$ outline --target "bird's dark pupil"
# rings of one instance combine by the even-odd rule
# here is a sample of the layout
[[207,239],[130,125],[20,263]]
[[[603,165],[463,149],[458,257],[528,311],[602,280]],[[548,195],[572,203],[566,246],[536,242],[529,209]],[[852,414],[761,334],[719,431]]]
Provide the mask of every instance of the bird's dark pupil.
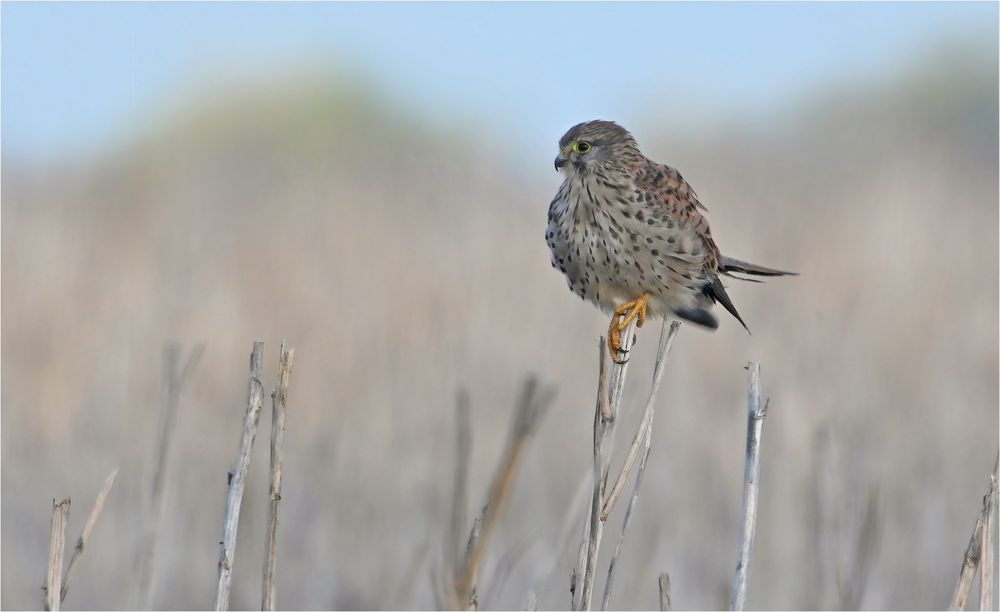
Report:
[[590,149],[590,145],[589,144],[585,142],[580,142],[582,143],[579,143],[578,147],[581,152],[585,152],[589,150]]

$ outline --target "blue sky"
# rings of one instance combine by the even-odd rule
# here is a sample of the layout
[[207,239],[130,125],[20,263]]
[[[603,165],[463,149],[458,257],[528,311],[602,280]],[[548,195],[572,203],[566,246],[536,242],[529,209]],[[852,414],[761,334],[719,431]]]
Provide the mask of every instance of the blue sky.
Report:
[[710,108],[728,111],[779,106],[829,82],[887,74],[942,39],[980,40],[996,46],[998,3],[358,3],[72,3],[2,2],[2,144],[4,158],[49,159],[84,153],[120,138],[168,101],[223,77],[255,78],[307,66],[343,66],[368,78],[397,104],[438,119],[470,121],[499,126],[514,120],[549,143],[574,122],[598,116],[626,121],[658,109],[678,109],[695,114]]

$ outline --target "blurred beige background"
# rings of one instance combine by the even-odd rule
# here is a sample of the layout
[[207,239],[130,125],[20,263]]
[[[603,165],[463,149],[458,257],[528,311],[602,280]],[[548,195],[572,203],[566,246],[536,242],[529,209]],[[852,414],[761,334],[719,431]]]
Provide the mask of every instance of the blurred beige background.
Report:
[[[559,393],[529,451],[481,574],[480,607],[521,609],[534,589],[540,608],[565,608],[584,508],[572,498],[590,468],[596,344],[607,318],[572,295],[550,263],[543,238],[547,206],[560,180],[548,167],[561,131],[587,116],[567,116],[547,134],[528,133],[513,116],[508,124],[433,119],[347,71],[307,67],[201,86],[154,109],[113,145],[68,158],[4,155],[2,187],[2,608],[40,606],[52,497],[74,499],[68,537],[75,540],[105,475],[116,465],[122,471],[72,584],[66,608],[134,607],[140,525],[147,506],[157,427],[162,348],[168,340],[207,348],[181,398],[169,466],[153,600],[155,608],[204,608],[213,602],[227,469],[235,458],[245,401],[247,356],[253,340],[265,341],[265,387],[273,385],[281,339],[296,348],[287,416],[285,489],[279,538],[279,605],[283,608],[429,608],[435,605],[430,571],[443,555],[450,501],[457,388],[468,387],[472,402],[471,513],[486,493],[520,382],[531,371]],[[725,608],[736,561],[745,432],[745,362],[760,361],[770,410],[764,434],[760,515],[748,593],[752,608],[938,608],[947,605],[996,453],[998,422],[998,246],[997,69],[995,29],[987,45],[927,41],[905,63],[876,77],[839,76],[777,105],[686,114],[676,97],[664,110],[638,90],[627,124],[648,156],[679,168],[708,207],[713,233],[726,254],[802,273],[760,285],[732,282],[730,292],[754,334],[727,319],[715,334],[682,325],[660,395],[650,462],[618,573],[613,608],[655,608],[657,574],[669,571],[677,608]],[[265,411],[251,469],[237,548],[232,607],[256,607],[263,554],[269,418]],[[659,324],[643,327],[631,367],[618,452],[635,428],[648,385]],[[857,577],[858,542],[866,507],[874,513],[868,570]],[[603,552],[611,553],[624,504],[612,517]]]

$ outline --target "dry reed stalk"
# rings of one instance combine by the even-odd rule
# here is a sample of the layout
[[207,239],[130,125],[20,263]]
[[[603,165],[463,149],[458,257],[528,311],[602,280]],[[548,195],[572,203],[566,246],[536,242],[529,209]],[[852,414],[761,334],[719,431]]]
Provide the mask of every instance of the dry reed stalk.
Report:
[[622,468],[612,488],[602,509],[601,516],[602,520],[606,520],[612,510],[623,488],[628,475],[631,470],[638,455],[639,446],[646,430],[651,428],[655,404],[660,384],[666,365],[666,357],[669,352],[680,325],[679,321],[668,322],[664,320],[655,363],[653,380],[641,421],[629,450]]
[[[980,570],[980,611],[993,610],[994,546],[993,542],[994,526],[994,515],[997,503],[997,471],[995,466],[994,472],[991,476],[990,487],[984,505],[986,506],[983,526],[982,547]],[[1000,462],[1000,455],[997,460]]]
[[199,361],[204,350],[204,345],[199,344],[192,351],[183,368],[179,368],[179,346],[175,343],[170,343],[165,346],[163,356],[163,367],[159,425],[153,464],[152,485],[149,501],[148,511],[144,518],[138,564],[138,578],[137,609],[151,610],[155,571],[156,551],[163,505],[163,494],[172,438],[181,391]]
[[[595,411],[594,430],[594,488],[591,501],[591,514],[585,528],[580,548],[579,563],[571,584],[574,610],[589,610],[591,606],[597,563],[604,523],[620,493],[625,480],[637,456],[640,442],[651,425],[656,395],[665,365],[665,358],[680,323],[663,321],[653,383],[646,408],[622,469],[613,486],[610,495],[606,495],[616,420],[618,416],[627,372],[627,356],[624,363],[613,363],[608,381],[604,338],[600,343],[598,393]],[[634,321],[622,334],[623,346],[632,346],[636,326]],[[614,560],[609,575],[613,580]],[[611,595],[606,586],[605,597]],[[628,527],[626,520],[622,527]]]
[[964,556],[959,578],[949,609],[953,611],[960,610],[965,610],[968,598],[970,594],[980,560],[982,541],[983,519],[979,516]]
[[730,610],[739,611],[745,609],[748,572],[756,525],[757,502],[759,497],[760,447],[763,424],[767,409],[767,404],[761,406],[760,395],[760,363],[749,362],[747,367],[749,380],[746,455],[743,496],[743,519],[740,539],[739,556]]
[[66,531],[68,522],[71,502],[68,497],[60,502],[53,501],[53,513],[51,523],[50,544],[46,578],[42,589],[44,597],[43,603],[45,610],[58,611],[61,603],[60,597],[61,589],[62,567],[64,555]]
[[[593,458],[594,481],[591,499],[591,512],[585,528],[580,553],[581,566],[576,573],[573,586],[576,610],[588,610],[590,607],[600,542],[603,526],[600,516],[608,462],[604,455],[611,453],[606,448],[609,444],[609,439],[614,427],[616,413],[612,407],[613,401],[609,396],[608,388],[607,357],[604,337],[598,341],[599,367],[598,392],[595,407],[593,434],[594,449]],[[625,364],[621,364],[617,372],[623,372]],[[577,599],[575,591],[580,591]]]
[[294,353],[294,348],[286,350],[284,340],[280,348],[278,382],[271,395],[272,403],[271,441],[270,448],[270,482],[269,509],[265,545],[265,561],[263,570],[261,610],[276,610],[276,569],[277,565],[276,538],[281,497],[283,473],[283,446],[287,392]]
[[529,440],[537,429],[539,423],[555,394],[549,389],[540,390],[535,378],[529,378],[525,384],[513,416],[505,452],[497,468],[486,503],[483,507],[480,516],[476,518],[470,533],[465,555],[460,565],[455,567],[452,592],[454,609],[476,609],[478,605],[476,586],[479,569],[487,546],[508,501],[514,480]]
[[233,564],[240,511],[258,422],[263,402],[263,387],[260,379],[263,359],[263,342],[254,342],[250,360],[247,410],[245,415],[239,453],[235,466],[229,474],[229,486],[225,513],[223,539],[220,544],[220,556],[218,564],[219,579],[215,606],[215,610],[227,610],[229,605]]
[[655,405],[657,395],[666,365],[668,354],[680,325],[676,320],[669,323],[664,319],[657,351],[652,382],[645,410],[631,447],[616,483],[604,504],[601,514],[601,520],[604,521],[613,508],[622,484],[623,484],[638,451],[640,438],[644,434],[644,448],[637,472],[632,495],[626,510],[617,544],[609,566],[601,610],[608,610],[617,563],[635,504],[638,498],[642,480],[651,447],[651,440]]
[[[997,489],[998,466],[1000,466],[1000,454],[990,478],[990,482],[987,492],[983,499],[983,505],[980,515],[977,519],[973,532],[963,558],[959,579],[948,610],[965,610],[977,569],[980,563],[983,547],[984,528],[989,514],[995,504]],[[988,581],[992,586],[992,573]]]
[[117,466],[107,477],[97,497],[93,508],[87,520],[73,552],[64,575],[60,592],[60,602],[64,601],[68,591],[69,581],[78,560],[88,542],[108,496],[118,474]]
[[659,575],[658,583],[659,589],[659,609],[663,612],[671,610],[671,591],[669,575],[665,572]]

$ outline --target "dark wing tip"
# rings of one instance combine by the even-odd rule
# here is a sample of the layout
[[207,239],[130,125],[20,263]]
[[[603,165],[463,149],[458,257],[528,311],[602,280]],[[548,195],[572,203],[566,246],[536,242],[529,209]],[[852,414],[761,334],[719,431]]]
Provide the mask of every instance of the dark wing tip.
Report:
[[719,303],[733,316],[739,321],[749,334],[750,330],[739,314],[735,306],[725,290],[718,276],[715,276],[711,282],[706,284],[703,289],[703,293],[712,300]]

